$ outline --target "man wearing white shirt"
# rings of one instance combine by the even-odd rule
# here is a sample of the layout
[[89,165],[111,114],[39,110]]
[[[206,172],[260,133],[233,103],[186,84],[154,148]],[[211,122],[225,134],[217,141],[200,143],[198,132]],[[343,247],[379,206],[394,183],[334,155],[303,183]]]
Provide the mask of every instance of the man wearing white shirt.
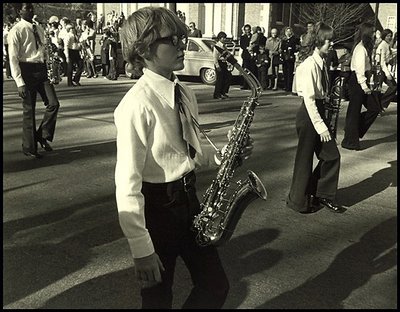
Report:
[[[301,213],[308,213],[315,212],[321,204],[330,210],[337,213],[343,213],[346,209],[335,203],[340,169],[340,155],[335,141],[332,137],[325,118],[324,100],[328,93],[328,75],[326,65],[323,59],[327,54],[333,34],[333,29],[326,24],[318,22],[315,26],[316,31],[314,43],[315,48],[313,54],[307,58],[298,66],[296,74],[302,78],[296,80],[298,95],[304,99],[296,116],[296,128],[299,140],[295,160],[292,182],[286,203],[289,208]],[[314,152],[319,161],[313,171],[313,160]]]
[[[350,66],[351,72],[348,82],[349,96],[349,102],[346,114],[344,137],[341,143],[342,148],[353,150],[360,150],[360,145],[359,141],[366,133],[380,112],[380,108],[377,102],[372,98],[368,99],[368,96],[371,96],[371,89],[369,83],[372,65],[371,61],[372,53],[374,46],[373,38],[374,34],[374,26],[370,23],[362,23],[356,33]],[[365,106],[367,110],[362,112],[362,106]]]
[[[196,233],[191,230],[193,219],[201,210],[196,194],[194,169],[200,166],[217,166],[215,152],[208,146],[202,146],[190,117],[186,120],[192,126],[191,133],[186,133],[180,110],[183,106],[187,117],[189,112],[194,118],[198,119],[198,108],[194,92],[181,83],[173,73],[184,68],[184,51],[187,40],[187,28],[172,11],[162,7],[146,7],[138,10],[128,17],[121,31],[121,37],[124,57],[130,63],[143,68],[144,74],[126,94],[114,112],[115,123],[117,128],[117,160],[115,174],[116,196],[120,225],[128,241],[133,258],[137,278],[142,284],[142,308],[171,308],[173,298],[172,289],[176,259],[180,255],[189,270],[194,286],[182,308],[222,308],[230,286],[221,263],[216,247],[212,245],[204,247],[198,246],[195,240]],[[250,155],[252,147],[250,143],[245,149],[245,155]]]
[[[67,34],[64,37],[64,53],[66,58],[67,66],[67,86],[81,86],[80,81],[83,70],[83,60],[80,55],[81,44],[80,44],[77,36],[75,27],[71,24],[66,25]],[[73,77],[73,67],[74,63],[76,65],[77,69]]]
[[397,90],[397,84],[388,67],[389,62],[393,56],[390,46],[393,36],[393,32],[389,29],[384,29],[381,34],[382,40],[378,47],[376,51],[376,59],[380,64],[385,76],[383,82],[389,87],[386,91],[382,96],[381,101],[381,105],[384,110],[389,106],[390,102],[394,100],[396,96]]
[[[59,107],[59,103],[55,91],[54,86],[50,84],[47,75],[45,48],[45,39],[44,30],[39,26],[34,24],[32,20],[33,16],[33,5],[30,3],[16,3],[16,11],[22,18],[11,30],[8,37],[10,61],[11,72],[18,89],[19,96],[23,99],[23,130],[22,147],[23,153],[27,156],[37,158],[42,158],[41,154],[37,152],[37,142],[47,151],[51,151],[52,149],[47,141],[52,142],[54,135],[57,115]],[[36,97],[38,92],[40,94],[46,107],[45,114],[39,127],[36,131],[35,113]]]

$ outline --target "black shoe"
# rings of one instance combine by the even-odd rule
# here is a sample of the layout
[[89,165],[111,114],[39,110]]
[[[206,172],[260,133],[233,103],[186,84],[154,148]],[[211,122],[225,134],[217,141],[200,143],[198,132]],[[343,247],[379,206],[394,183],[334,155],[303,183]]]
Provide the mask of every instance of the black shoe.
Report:
[[228,98],[230,97],[226,94],[222,94],[221,97],[224,98]]
[[42,148],[46,151],[48,151],[48,152],[53,150],[49,143],[48,143],[46,139],[42,139],[41,141],[38,141]]
[[73,83],[72,81],[73,86],[80,86],[82,85],[78,82],[73,81]]
[[320,204],[321,204],[327,208],[331,211],[337,213],[342,213],[346,211],[347,209],[339,205],[334,203],[330,200],[325,198],[319,198],[319,200]]
[[40,154],[36,152],[37,153],[27,152],[23,152],[26,156],[34,158],[39,159],[43,157],[44,156]]
[[351,146],[347,145],[342,142],[341,145],[341,147],[349,150],[356,150],[356,151],[360,150],[360,145],[356,146]]

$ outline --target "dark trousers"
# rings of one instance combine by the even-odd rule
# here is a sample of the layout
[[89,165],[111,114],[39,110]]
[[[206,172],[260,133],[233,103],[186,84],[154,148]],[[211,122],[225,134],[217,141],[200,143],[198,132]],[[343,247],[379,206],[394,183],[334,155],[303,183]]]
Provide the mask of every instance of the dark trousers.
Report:
[[268,67],[269,66],[263,65],[259,67],[258,68],[258,79],[264,91],[268,86],[267,81],[267,75]]
[[117,64],[115,59],[111,59],[113,60],[110,60],[109,71],[108,69],[108,74],[106,75],[108,79],[113,80],[117,80],[118,76],[117,69]]
[[215,66],[216,76],[216,80],[214,92],[214,98],[216,98],[224,94],[227,94],[229,90],[230,84],[230,79],[231,75],[227,68],[227,64],[224,62],[219,62],[220,67],[219,71]]
[[66,77],[68,73],[68,65],[66,61],[66,58],[63,47],[58,49],[58,54],[62,59],[63,60],[62,63],[62,67],[64,76]]
[[5,60],[6,76],[7,78],[12,76],[11,75],[10,63],[8,49],[8,44],[3,45],[5,46],[6,55]]
[[[251,72],[256,76],[257,76],[257,71],[256,64],[254,59],[250,57],[251,58],[243,58],[243,60],[242,67],[249,70]],[[243,83],[242,87],[245,89],[250,89],[250,87],[245,79],[243,79]]]
[[[369,95],[370,99],[368,97],[364,92],[358,82],[355,72],[352,72],[349,78],[348,84],[349,94],[349,102],[346,116],[344,134],[342,145],[351,148],[359,148],[359,139],[363,137],[366,133],[377,117],[380,111],[379,102],[377,105],[373,105],[373,101],[371,101],[373,95]],[[367,110],[361,113],[361,110],[363,105]]]
[[[287,206],[292,209],[299,212],[307,212],[311,206],[310,199],[311,195],[334,200],[336,195],[339,177],[340,163],[340,154],[334,139],[327,142],[321,142],[320,137],[315,130],[307,111],[303,101],[298,111],[296,117],[296,128],[298,136],[298,145],[295,160],[292,182],[287,200]],[[322,100],[317,100],[317,106],[320,114],[324,119],[324,109]],[[319,161],[314,170],[312,170],[314,152]]]
[[109,68],[111,66],[108,64],[102,64],[102,76],[107,76],[109,72]]
[[293,61],[284,61],[283,64],[284,85],[284,89],[287,91],[292,91],[293,80],[294,72],[294,66],[295,62]]
[[221,263],[217,250],[215,246],[199,247],[195,241],[195,233],[191,229],[193,219],[200,211],[200,205],[195,192],[194,182],[188,191],[171,189],[162,184],[156,184],[143,182],[142,192],[145,199],[145,211],[146,225],[149,231],[155,250],[163,264],[165,271],[161,272],[162,282],[153,287],[142,288],[141,292],[143,309],[171,309],[173,297],[172,290],[176,260],[178,256],[182,258],[190,273],[193,285],[192,289],[182,308],[195,308],[202,309],[221,308],[225,301],[229,288],[229,283]]
[[[79,50],[77,50],[69,49],[69,54],[70,60],[68,63],[68,67],[67,82],[70,87],[72,85],[72,81],[79,83],[83,69],[84,65],[83,60],[80,56]],[[74,77],[72,77],[73,73],[73,66],[76,65],[77,67]]]
[[393,76],[391,80],[388,80],[387,78],[385,74],[384,81],[388,86],[388,88],[386,91],[382,96],[381,101],[381,105],[383,109],[384,109],[388,108],[389,104],[396,98],[397,94],[397,84]]
[[[22,147],[23,151],[35,153],[37,152],[37,142],[42,140],[42,138],[49,141],[53,141],[59,104],[55,91],[54,86],[50,84],[47,78],[46,64],[24,63],[20,62],[21,73],[25,83],[27,91],[26,97],[22,100],[23,108],[23,124]],[[37,92],[40,94],[46,108],[45,113],[38,129],[36,130],[35,112]]]

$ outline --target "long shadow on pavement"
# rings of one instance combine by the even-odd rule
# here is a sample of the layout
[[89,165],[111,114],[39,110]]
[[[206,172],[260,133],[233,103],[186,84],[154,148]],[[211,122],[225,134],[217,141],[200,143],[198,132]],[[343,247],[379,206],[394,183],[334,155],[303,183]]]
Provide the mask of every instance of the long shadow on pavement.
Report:
[[[311,279],[294,289],[284,293],[272,299],[257,307],[265,309],[344,309],[343,301],[355,290],[363,286],[370,280],[372,276],[386,271],[397,265],[397,248],[394,247],[397,242],[397,221],[396,217],[392,217],[381,223],[363,235],[358,242],[351,245],[338,254],[326,271]],[[393,288],[397,287],[394,283]]]
[[348,187],[339,189],[337,193],[337,198],[339,198],[342,205],[350,207],[367,199],[383,191],[390,186],[397,187],[397,159],[389,162],[390,166],[380,170],[376,172],[370,177],[360,182],[355,184]]
[[373,140],[365,140],[360,142],[360,145],[361,149],[359,150],[364,150],[377,145],[379,144],[392,142],[396,142],[397,140],[397,133],[394,133],[394,134],[387,136],[386,137]]
[[223,308],[237,308],[246,298],[249,292],[248,287],[248,282],[244,280],[248,276],[265,271],[277,264],[282,257],[282,251],[272,249],[265,247],[278,237],[280,232],[278,229],[267,229],[258,230],[244,235],[233,237],[224,247],[220,249],[221,258],[224,264],[230,283],[230,292]]
[[87,265],[93,256],[91,249],[114,241],[123,237],[119,224],[116,209],[110,202],[114,202],[114,194],[110,194],[95,201],[85,202],[78,205],[72,205],[61,210],[15,221],[6,222],[3,227],[3,305],[7,305],[44,288]]
[[5,173],[16,172],[51,166],[70,163],[83,158],[98,157],[108,154],[116,153],[116,141],[93,144],[81,146],[77,146],[63,149],[55,149],[51,152],[45,153],[43,159],[31,159],[20,153],[17,157],[13,158],[8,154],[3,155],[3,172]]
[[[85,308],[120,309],[125,308],[136,309],[140,308],[140,296],[139,283],[136,281],[133,269],[130,268],[94,278],[84,283],[79,284],[48,301],[43,308]],[[247,296],[247,284],[242,279],[248,275],[263,271],[271,267],[278,262],[281,257],[280,252],[274,250],[266,249],[264,246],[275,239],[279,235],[279,231],[275,229],[263,229],[241,236],[235,237],[222,248],[220,250],[222,260],[225,264],[226,269],[231,285],[231,294],[225,306],[232,307],[238,306]],[[178,288],[188,290],[184,287],[191,287],[191,285],[176,279],[175,283],[185,283],[178,286]],[[177,270],[184,269],[177,266]],[[175,297],[179,297],[179,294],[175,294]]]

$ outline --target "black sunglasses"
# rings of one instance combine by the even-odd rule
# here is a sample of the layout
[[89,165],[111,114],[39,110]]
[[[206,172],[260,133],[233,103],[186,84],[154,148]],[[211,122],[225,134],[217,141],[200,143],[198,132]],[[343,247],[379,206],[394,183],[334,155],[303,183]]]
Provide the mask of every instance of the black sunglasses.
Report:
[[182,36],[174,35],[170,35],[172,36],[158,38],[152,43],[159,42],[170,43],[174,46],[176,47],[179,46],[180,41],[185,47],[187,44],[187,35],[180,35]]

